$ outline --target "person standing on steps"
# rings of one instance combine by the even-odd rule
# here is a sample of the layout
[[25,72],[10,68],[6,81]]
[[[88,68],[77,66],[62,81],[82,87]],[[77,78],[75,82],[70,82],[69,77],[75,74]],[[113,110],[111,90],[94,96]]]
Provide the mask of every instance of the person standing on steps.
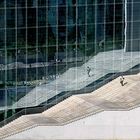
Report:
[[88,77],[92,76],[90,75],[91,69],[88,65],[87,70]]
[[122,75],[120,78],[120,82],[121,86],[124,86],[124,79],[125,79]]

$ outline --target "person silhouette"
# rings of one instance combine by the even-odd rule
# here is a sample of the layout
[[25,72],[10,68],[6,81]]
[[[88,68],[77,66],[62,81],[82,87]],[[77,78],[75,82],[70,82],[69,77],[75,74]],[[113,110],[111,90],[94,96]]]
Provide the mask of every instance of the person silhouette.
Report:
[[88,77],[92,76],[90,75],[91,69],[88,65],[87,70]]
[[122,75],[120,78],[120,82],[121,86],[124,86],[124,79],[125,79]]

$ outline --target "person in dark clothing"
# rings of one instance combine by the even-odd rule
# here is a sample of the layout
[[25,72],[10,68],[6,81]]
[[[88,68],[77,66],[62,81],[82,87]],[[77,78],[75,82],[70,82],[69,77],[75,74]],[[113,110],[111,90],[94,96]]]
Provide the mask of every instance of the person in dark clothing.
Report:
[[90,75],[91,69],[88,65],[87,70],[88,77],[90,77]]
[[122,75],[120,78],[120,82],[121,86],[124,86],[124,77]]

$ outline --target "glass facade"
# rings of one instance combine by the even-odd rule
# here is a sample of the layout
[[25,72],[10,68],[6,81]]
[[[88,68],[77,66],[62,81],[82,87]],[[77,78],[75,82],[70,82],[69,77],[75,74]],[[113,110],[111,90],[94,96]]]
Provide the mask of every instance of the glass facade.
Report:
[[139,16],[140,12],[139,8],[140,6],[140,2],[137,0],[130,0],[126,1],[126,21],[127,25],[126,36],[126,45],[125,47],[126,51],[140,51],[140,38],[139,40],[140,34],[140,30],[139,32],[140,28],[140,18]]
[[29,107],[41,106],[45,106],[48,104],[54,104],[66,98],[64,95],[78,94],[92,91],[98,88],[98,84],[105,84],[106,79],[113,76],[117,73],[124,72],[138,64],[139,54],[134,54],[136,57],[136,63],[133,59],[133,53],[124,53],[125,35],[125,27],[126,23],[125,16],[125,0],[1,0],[0,3],[0,108],[1,112],[0,116],[1,120],[5,119],[23,109],[25,110]]

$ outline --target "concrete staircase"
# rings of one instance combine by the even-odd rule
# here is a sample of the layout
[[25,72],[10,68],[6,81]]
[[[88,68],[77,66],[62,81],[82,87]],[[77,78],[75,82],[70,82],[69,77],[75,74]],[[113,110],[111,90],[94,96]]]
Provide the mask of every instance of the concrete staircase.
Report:
[[123,86],[121,86],[120,81],[120,77],[119,77],[105,85],[95,91],[94,92],[85,94],[77,95],[72,96],[51,108],[47,110],[42,113],[33,115],[27,115],[23,116],[8,124],[1,128],[0,129],[0,138],[2,139],[7,137],[27,130],[33,128],[37,126],[59,126],[68,124],[72,122],[103,111],[127,111],[140,106],[140,76],[139,74],[137,75],[133,75],[125,76],[124,75],[126,84]]

